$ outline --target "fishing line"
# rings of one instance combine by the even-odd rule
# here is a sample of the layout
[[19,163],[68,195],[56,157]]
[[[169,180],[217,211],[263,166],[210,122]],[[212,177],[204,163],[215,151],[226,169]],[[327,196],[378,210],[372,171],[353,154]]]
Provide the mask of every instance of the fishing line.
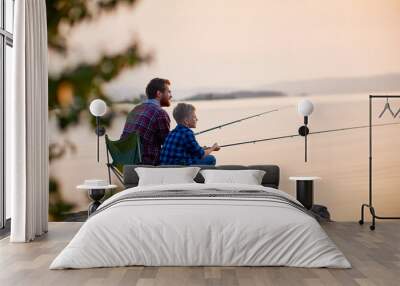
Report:
[[[300,134],[292,134],[294,135],[290,135],[275,137],[267,138],[241,142],[222,145],[218,147],[222,148],[246,144],[255,143],[274,140],[291,138],[301,136]],[[333,132],[351,130],[365,128],[369,127],[369,125],[362,125],[364,126],[359,126],[344,128],[335,129],[319,131],[313,132],[311,132],[307,135],[315,134],[319,134]],[[384,124],[376,124],[371,126],[374,127],[379,127],[383,126],[396,125],[400,124],[400,123],[386,123]]]
[[256,117],[274,112],[286,109],[293,107],[293,105],[289,106],[287,106],[282,108],[278,108],[267,111],[257,114],[243,118],[216,126],[196,133],[193,135],[199,135],[216,129],[220,129],[226,126],[237,123]]

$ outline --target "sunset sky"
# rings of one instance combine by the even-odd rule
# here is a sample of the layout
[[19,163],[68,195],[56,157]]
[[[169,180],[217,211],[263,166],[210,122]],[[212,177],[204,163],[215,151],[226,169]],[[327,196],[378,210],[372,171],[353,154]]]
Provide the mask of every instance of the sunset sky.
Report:
[[[400,0],[339,0],[331,1],[309,0],[232,0],[228,1],[218,0],[140,0],[132,10],[122,7],[116,12],[90,24],[84,24],[74,29],[68,42],[73,52],[68,60],[69,64],[82,60],[90,61],[98,57],[100,51],[115,53],[122,50],[133,36],[140,40],[143,50],[154,53],[154,60],[150,65],[146,65],[125,73],[110,86],[110,91],[121,96],[142,93],[146,84],[154,76],[169,78],[173,83],[172,90],[177,98],[191,95],[196,92],[213,91],[226,91],[243,89],[256,90],[274,82],[333,77],[343,77],[366,76],[400,72]],[[61,65],[59,61],[51,59],[52,70]]]

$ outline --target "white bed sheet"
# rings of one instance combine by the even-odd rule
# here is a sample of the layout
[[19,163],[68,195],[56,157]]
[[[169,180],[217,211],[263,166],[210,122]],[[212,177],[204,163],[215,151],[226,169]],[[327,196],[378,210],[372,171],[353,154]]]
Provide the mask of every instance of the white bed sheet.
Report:
[[255,185],[223,184],[180,184],[174,185],[137,187],[125,190],[115,195],[103,203],[99,209],[107,208],[87,220],[72,240],[51,264],[50,269],[105,267],[136,265],[155,266],[280,266],[350,268],[350,263],[332,241],[314,218],[289,205],[260,199],[230,198],[189,198],[149,199],[125,201],[112,205],[119,197],[136,192],[174,190],[195,190],[216,189],[229,191],[240,190],[258,190],[282,195],[295,201],[293,197],[279,190]]

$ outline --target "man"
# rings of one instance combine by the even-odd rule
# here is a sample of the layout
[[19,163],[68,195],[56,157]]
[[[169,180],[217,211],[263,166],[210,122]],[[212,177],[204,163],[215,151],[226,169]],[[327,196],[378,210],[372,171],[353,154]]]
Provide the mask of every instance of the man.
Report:
[[165,140],[161,150],[160,163],[163,165],[216,165],[216,160],[214,156],[210,154],[214,151],[220,150],[220,148],[216,142],[212,147],[201,147],[196,140],[193,131],[189,128],[195,128],[198,120],[195,113],[195,107],[190,104],[180,103],[173,109],[173,116],[177,123],[177,125],[175,129],[171,131]]
[[140,135],[142,156],[142,163],[149,165],[158,165],[161,147],[170,129],[170,119],[166,111],[161,108],[170,106],[171,94],[170,85],[170,81],[166,79],[154,78],[147,84],[146,91],[147,100],[143,103],[135,107],[128,115],[121,137],[122,139],[129,134],[134,132]]

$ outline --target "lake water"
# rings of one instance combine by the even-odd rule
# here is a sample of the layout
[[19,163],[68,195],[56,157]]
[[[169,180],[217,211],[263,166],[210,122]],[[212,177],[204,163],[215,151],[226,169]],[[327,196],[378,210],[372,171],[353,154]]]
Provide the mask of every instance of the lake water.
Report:
[[[304,138],[299,137],[224,148],[214,153],[217,158],[217,164],[277,164],[281,169],[280,189],[294,195],[295,191],[295,183],[289,180],[289,176],[317,176],[323,178],[314,185],[314,203],[327,206],[333,219],[339,221],[354,221],[359,219],[360,205],[368,200],[368,128],[312,135],[308,139],[308,162],[304,163]],[[220,145],[244,141],[296,134],[304,119],[297,113],[297,103],[303,98],[295,97],[262,98],[190,102],[196,106],[198,121],[196,132],[234,120],[280,107],[285,109],[200,135],[196,137],[201,145],[210,145],[217,141]],[[76,204],[76,211],[86,209],[89,201],[85,192],[77,191],[75,187],[86,179],[93,178],[107,179],[106,158],[104,138],[101,139],[100,164],[96,160],[96,136],[86,123],[72,129],[61,136],[51,122],[51,141],[68,139],[78,147],[75,153],[70,152],[60,160],[54,161],[50,167],[51,174],[57,177],[61,183],[63,198]],[[374,127],[373,146],[373,170],[374,204],[379,216],[400,216],[400,159],[398,147],[400,146],[400,125]],[[315,109],[309,120],[310,131],[318,131],[364,125],[368,125],[368,95],[356,95],[331,95],[306,97],[314,102]],[[375,123],[400,123],[400,118],[393,119],[388,113],[379,120],[378,116],[384,105],[384,100],[374,102],[373,114]],[[107,131],[110,137],[115,139],[119,138],[125,121],[125,117],[118,117]],[[176,102],[166,110],[171,115],[172,127],[176,126],[171,114]],[[390,103],[395,110],[400,109],[400,100]],[[117,108],[130,110],[132,105],[117,105]]]

